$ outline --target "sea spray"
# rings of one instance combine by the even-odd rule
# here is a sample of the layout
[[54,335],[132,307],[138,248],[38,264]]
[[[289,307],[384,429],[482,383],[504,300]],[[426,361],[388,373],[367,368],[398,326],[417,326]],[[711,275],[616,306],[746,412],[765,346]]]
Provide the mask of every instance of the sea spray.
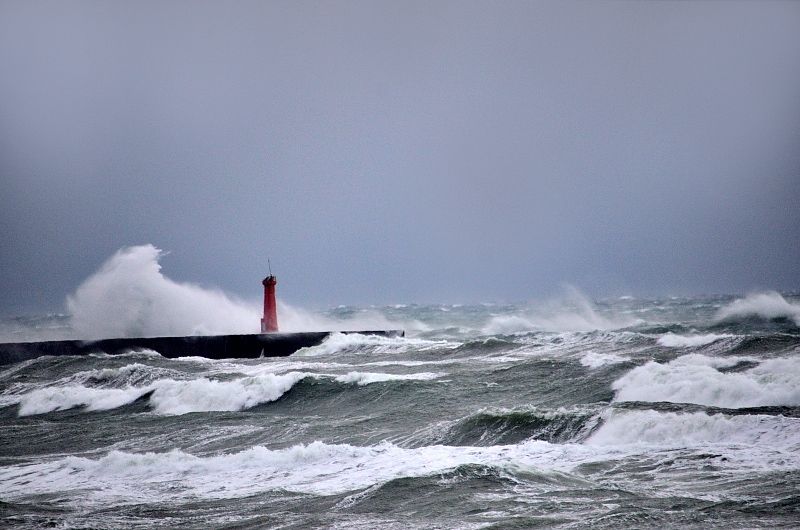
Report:
[[[67,298],[71,329],[77,338],[90,339],[125,337],[205,335],[259,333],[260,305],[242,300],[216,289],[174,281],[162,273],[159,261],[166,253],[150,244],[121,248]],[[360,312],[352,317],[343,319],[328,317],[293,306],[278,299],[278,315],[280,330],[285,332],[390,329],[402,329],[410,331],[425,331],[427,326],[416,320],[394,321],[377,311]]]
[[611,312],[600,312],[588,297],[575,287],[566,285],[561,296],[538,304],[532,304],[524,310],[516,314],[494,315],[483,328],[483,333],[489,335],[522,333],[534,331],[549,331],[556,332],[606,330],[624,328],[640,322],[640,320]]
[[170,336],[258,332],[259,318],[258,307],[234,299],[220,291],[185,283],[178,283],[163,275],[159,261],[164,253],[151,244],[122,248],[102,265],[98,271],[85,280],[66,301],[74,332],[81,338],[99,338],[153,336]]
[[800,326],[800,304],[788,302],[782,295],[774,291],[759,293],[753,293],[742,299],[738,299],[719,310],[716,316],[718,321],[734,321],[749,318],[756,318],[768,320],[781,319],[791,320],[795,325]]

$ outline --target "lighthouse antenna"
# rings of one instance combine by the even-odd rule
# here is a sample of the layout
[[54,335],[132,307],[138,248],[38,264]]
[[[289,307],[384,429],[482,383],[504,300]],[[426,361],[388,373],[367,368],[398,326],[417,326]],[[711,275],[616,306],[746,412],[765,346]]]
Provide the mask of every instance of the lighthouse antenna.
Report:
[[271,265],[271,263],[268,257],[268,263],[269,275],[272,276]]

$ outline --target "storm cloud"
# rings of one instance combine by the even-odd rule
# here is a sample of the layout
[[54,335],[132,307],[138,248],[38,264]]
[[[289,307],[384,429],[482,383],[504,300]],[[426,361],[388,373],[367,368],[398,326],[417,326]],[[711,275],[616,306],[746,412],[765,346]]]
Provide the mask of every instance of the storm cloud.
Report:
[[595,296],[730,293],[762,288],[789,290],[800,288],[800,2],[202,2],[54,2],[0,0],[0,312],[63,310],[66,296],[120,247],[150,243],[170,253],[162,259],[164,273],[177,280],[215,286],[241,297],[258,297],[269,257],[283,298],[299,304],[518,301],[548,294],[566,281]]

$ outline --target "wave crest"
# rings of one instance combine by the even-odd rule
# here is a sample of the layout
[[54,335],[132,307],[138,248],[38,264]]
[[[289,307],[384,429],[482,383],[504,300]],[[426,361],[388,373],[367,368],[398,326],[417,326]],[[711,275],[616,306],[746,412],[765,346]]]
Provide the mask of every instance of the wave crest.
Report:
[[607,365],[620,363],[626,361],[626,359],[619,355],[611,353],[600,353],[589,351],[581,357],[580,361],[581,365],[590,368],[598,368]]
[[669,332],[658,338],[657,343],[662,346],[674,348],[693,347],[705,346],[724,338],[730,338],[734,335],[720,335],[711,333],[707,334],[691,335],[679,335]]
[[709,444],[766,444],[771,447],[789,447],[796,446],[800,437],[800,419],[780,416],[754,415],[728,416],[721,414],[710,415],[704,412],[688,413],[657,412],[649,410],[631,412],[613,413],[587,441],[589,445],[646,444],[662,446],[675,446],[682,447]]
[[[222,498],[239,497],[271,490],[278,490],[327,495],[353,491],[399,478],[430,476],[471,464],[495,466],[518,470],[525,467],[533,469],[568,469],[575,458],[565,458],[566,454],[583,455],[588,452],[579,446],[572,446],[565,449],[552,444],[534,441],[517,446],[469,447],[429,446],[413,449],[405,449],[387,442],[365,447],[315,442],[306,445],[302,444],[283,449],[271,450],[259,445],[238,453],[199,457],[176,449],[166,453],[147,453],[141,454],[113,451],[98,459],[71,456],[42,464],[11,466],[0,469],[0,480],[4,485],[4,495],[11,496],[81,489],[99,496],[130,496],[140,502],[145,496],[162,502],[165,494],[183,497],[187,494],[204,498]],[[163,485],[177,483],[182,486],[164,491]]]
[[719,310],[716,316],[717,321],[733,321],[751,318],[758,318],[766,320],[786,319],[793,321],[795,325],[800,326],[800,304],[794,304],[789,302],[780,294],[774,291],[751,294],[742,299],[738,299]]
[[744,371],[724,372],[719,369],[732,368],[743,362],[752,362],[756,359],[741,357],[710,357],[698,354],[689,354],[664,364],[651,361],[630,371],[613,383],[612,387],[616,392],[615,401],[637,401],[689,403],[730,408],[782,405],[800,405],[800,358],[779,358],[764,360],[757,365]]
[[365,372],[351,371],[346,374],[334,377],[336,381],[347,384],[355,384],[359,386],[363,386],[374,383],[393,381],[419,381],[434,380],[447,374],[440,372],[426,372],[407,374],[394,374]]
[[[232,411],[244,410],[266,403],[275,401],[304,379],[329,380],[342,385],[354,385],[358,386],[399,381],[427,381],[436,379],[447,374],[428,372],[398,374],[352,371],[342,375],[324,374],[295,371],[282,374],[262,373],[230,380],[220,380],[203,377],[187,380],[168,378],[157,379],[146,385],[132,385],[130,381],[150,379],[149,372],[154,374],[163,373],[161,369],[135,364],[119,368],[80,372],[63,380],[59,384],[42,388],[15,388],[14,394],[2,396],[2,406],[19,403],[19,416],[40,414],[80,407],[90,411],[110,410],[127,405],[148,394],[149,403],[155,413],[165,415],[179,415],[193,412]],[[112,387],[116,384],[122,387]]]
[[430,340],[402,337],[389,337],[374,335],[366,335],[355,333],[332,333],[322,343],[316,346],[303,348],[294,353],[292,357],[331,355],[345,353],[357,353],[361,354],[374,353],[382,354],[389,353],[399,353],[412,350],[417,352],[440,348],[451,349],[459,347],[462,343],[450,342],[443,340]]

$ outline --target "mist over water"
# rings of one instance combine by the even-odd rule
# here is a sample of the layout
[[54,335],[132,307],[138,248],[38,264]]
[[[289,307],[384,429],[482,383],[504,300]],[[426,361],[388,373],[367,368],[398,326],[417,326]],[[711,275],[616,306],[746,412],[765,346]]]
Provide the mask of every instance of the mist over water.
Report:
[[[569,285],[555,298],[518,304],[345,306],[315,312],[279,303],[281,330],[406,328],[407,337],[393,338],[335,333],[322,343],[285,358],[208,360],[197,356],[170,360],[148,350],[113,356],[44,357],[0,368],[0,519],[7,527],[132,528],[213,526],[343,528],[479,528],[506,527],[605,528],[638,527],[771,528],[796,526],[800,465],[800,295],[770,291],[734,296],[639,299],[628,296],[593,301]],[[86,337],[256,332],[261,304],[237,299],[219,290],[176,281],[161,273],[158,248],[146,245],[121,249],[76,289],[67,302],[69,314],[3,320],[4,336],[51,338],[56,334]]]

